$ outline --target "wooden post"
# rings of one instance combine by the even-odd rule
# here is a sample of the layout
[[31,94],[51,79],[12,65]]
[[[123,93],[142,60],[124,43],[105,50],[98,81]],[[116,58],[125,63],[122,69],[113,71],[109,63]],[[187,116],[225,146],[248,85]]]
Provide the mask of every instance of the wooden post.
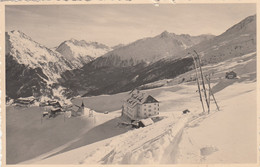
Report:
[[206,91],[204,79],[202,70],[201,66],[201,62],[200,57],[196,51],[194,49],[194,51],[196,54],[198,58],[199,64],[200,74],[201,72],[202,85],[204,90],[204,94],[206,102],[208,109],[208,114],[209,112],[209,105]]
[[194,63],[195,70],[196,74],[196,78],[198,87],[198,90],[200,98],[201,104],[202,104],[203,112],[204,114],[205,110],[204,105],[201,93],[199,80],[198,76],[199,77],[197,69],[197,64],[195,59],[193,55],[192,56]]
[[42,123],[43,113],[42,111],[41,118],[41,125]]
[[209,86],[209,91],[212,96],[215,103],[218,111],[220,110],[214,95],[211,88],[210,84],[210,80],[209,80],[206,78],[207,81]]
[[206,75],[205,77],[208,82],[207,81],[209,90],[208,93],[208,98],[209,110],[210,113],[210,94],[211,96],[210,89],[210,75],[209,73],[208,77],[208,79]]

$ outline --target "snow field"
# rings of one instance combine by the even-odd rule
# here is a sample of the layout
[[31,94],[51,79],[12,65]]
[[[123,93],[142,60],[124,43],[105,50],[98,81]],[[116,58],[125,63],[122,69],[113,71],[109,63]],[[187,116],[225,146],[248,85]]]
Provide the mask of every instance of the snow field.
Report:
[[187,129],[184,130],[183,136],[179,146],[179,150],[177,163],[256,163],[256,118],[256,85],[255,81],[250,83],[242,83],[233,85],[216,94],[218,97],[221,111],[210,114],[207,119],[201,120],[189,125]]

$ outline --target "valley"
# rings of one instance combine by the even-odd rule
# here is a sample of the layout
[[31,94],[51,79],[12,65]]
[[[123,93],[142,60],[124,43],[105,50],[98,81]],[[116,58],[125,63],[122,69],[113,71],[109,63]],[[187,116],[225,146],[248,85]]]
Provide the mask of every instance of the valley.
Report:
[[[211,114],[201,114],[202,111],[197,91],[197,86],[195,81],[189,81],[178,84],[179,78],[169,80],[167,84],[159,88],[144,90],[146,93],[150,94],[160,101],[160,117],[164,117],[164,119],[144,128],[136,129],[118,126],[118,122],[121,122],[121,110],[122,100],[129,96],[128,92],[111,95],[102,95],[75,99],[72,103],[79,104],[83,101],[86,106],[96,111],[95,124],[92,119],[83,116],[79,119],[90,125],[82,134],[76,135],[75,139],[65,144],[60,143],[59,147],[27,161],[22,162],[22,164],[111,164],[135,164],[200,163],[242,163],[255,162],[255,139],[256,109],[251,107],[256,105],[254,100],[242,103],[241,99],[254,99],[256,88],[256,57],[255,52],[238,58],[234,58],[212,66],[204,67],[203,70],[206,73],[215,72],[212,78],[212,83],[215,96],[220,107],[220,111],[217,111],[213,100],[211,100]],[[238,72],[239,79],[225,79],[225,73],[231,69]],[[214,151],[204,154],[199,151],[205,147],[211,147]],[[181,75],[181,78],[188,78],[195,75],[195,71],[193,70],[189,73]],[[204,135],[224,136],[223,140],[220,141]],[[187,108],[192,112],[184,116],[181,112]],[[79,118],[74,118],[58,123],[62,125]],[[236,154],[232,157],[230,151],[235,149],[241,154]],[[234,143],[226,144],[226,140],[231,142],[236,138],[242,138]],[[46,121],[41,126],[39,120],[37,124],[40,128],[46,126]],[[226,129],[226,125],[233,121],[233,125]],[[78,128],[77,123],[72,125],[73,129]],[[198,136],[193,134],[200,133],[201,129],[204,133]],[[56,139],[61,135],[58,134],[51,137]],[[250,136],[249,140],[243,140],[243,137]],[[105,110],[110,112],[104,115]],[[218,124],[223,124],[223,126],[218,126]],[[247,159],[249,155],[252,159]],[[247,110],[248,106],[252,109]]]

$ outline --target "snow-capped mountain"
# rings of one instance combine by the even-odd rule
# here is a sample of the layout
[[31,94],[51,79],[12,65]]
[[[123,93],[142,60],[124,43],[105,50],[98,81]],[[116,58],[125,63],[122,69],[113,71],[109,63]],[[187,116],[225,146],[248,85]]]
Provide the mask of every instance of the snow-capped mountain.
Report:
[[[176,57],[183,57],[183,55],[187,55],[189,53],[193,53],[193,50],[196,50],[202,57],[204,64],[213,63],[217,63],[231,58],[236,57],[253,52],[256,50],[256,15],[252,15],[244,19],[238,23],[226,30],[225,32],[220,35],[208,40],[209,41],[204,41],[200,43],[177,54]],[[176,58],[172,57],[168,60],[170,61],[174,59]]]
[[205,40],[211,39],[215,36],[209,35],[191,36],[187,34],[178,35],[165,31],[160,34],[154,37],[152,37],[141,39],[127,45],[120,47],[116,47],[115,49],[96,60],[94,63],[97,66],[104,66],[108,65],[119,66],[130,66],[135,65],[141,62],[149,63],[154,62],[162,58],[165,58],[173,56],[177,53],[184,50]]
[[[194,53],[194,49],[201,55],[203,65],[222,62],[229,59],[257,51],[256,50],[256,15],[252,16],[249,16],[220,35],[209,39],[204,36],[207,40],[192,46],[192,43],[199,42],[198,38],[190,38],[189,35],[177,35],[165,32],[153,38],[142,39],[131,44],[114,50],[98,58],[79,70],[73,70],[73,76],[69,73],[65,73],[67,79],[62,84],[70,89],[74,92],[78,90],[85,93],[86,96],[91,95],[110,94],[128,91],[142,85],[160,80],[174,78],[193,69],[193,59],[187,53]],[[146,60],[156,60],[156,53],[160,52],[163,53],[167,53],[167,51],[171,51],[172,56],[166,57],[149,64],[145,63],[142,58],[146,57]],[[155,41],[159,41],[158,46],[153,43]],[[79,80],[74,76],[82,76]],[[173,54],[176,50],[180,51],[177,53]],[[175,47],[175,50],[170,49]]]
[[95,42],[87,42],[83,40],[78,41],[80,40],[71,39],[63,42],[57,47],[56,51],[63,55],[64,57],[75,65],[79,68],[98,57],[103,55],[112,49],[103,44]]
[[75,65],[71,62],[67,60],[60,54],[38,43],[33,40],[28,36],[22,32],[20,31],[11,31],[6,33],[6,54],[8,54],[13,57],[13,58],[18,64],[22,64],[33,69],[37,68],[41,68],[44,74],[47,76],[49,81],[51,81],[56,82],[62,72],[76,68],[75,67]]
[[46,47],[38,43],[28,36],[22,32],[14,30],[14,31],[6,32],[6,95],[11,98],[28,97],[33,95],[39,96],[54,97],[54,92],[56,88],[63,89],[57,85],[54,87],[55,84],[57,84],[61,74],[66,71],[74,69],[77,67],[69,61],[64,58],[61,54]]

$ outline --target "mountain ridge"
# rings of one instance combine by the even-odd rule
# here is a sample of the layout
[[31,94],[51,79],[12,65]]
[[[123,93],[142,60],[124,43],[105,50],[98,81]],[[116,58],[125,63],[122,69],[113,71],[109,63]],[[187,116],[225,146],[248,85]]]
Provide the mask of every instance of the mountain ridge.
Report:
[[74,64],[79,68],[100,56],[101,56],[111,50],[111,48],[103,44],[96,42],[86,42],[85,40],[81,40],[71,39],[63,42],[56,48],[57,53],[58,52]]
[[144,63],[149,64],[157,61],[163,58],[170,57],[177,53],[186,49],[202,41],[210,39],[214,37],[213,35],[206,35],[192,36],[185,34],[177,35],[173,33],[169,33],[168,31],[165,31],[160,34],[153,37],[149,37],[140,39],[133,42],[127,45],[116,48],[95,60],[93,63],[95,67],[108,66],[123,66],[121,67],[136,65],[139,63]]
[[[216,63],[235,57],[256,51],[256,16],[249,16],[227,30],[218,36],[207,35],[191,36],[187,34],[178,35],[165,31],[153,37],[144,38],[123,46],[121,45],[115,49],[111,50],[104,54],[83,63],[83,57],[79,57],[82,64],[73,63],[72,59],[68,60],[65,56],[54,50],[54,51],[32,40],[30,37],[19,31],[14,31],[10,33],[6,33],[6,51],[7,49],[6,61],[11,63],[6,70],[7,76],[10,76],[8,83],[17,75],[18,85],[14,90],[25,89],[24,94],[28,95],[33,93],[27,89],[33,86],[39,85],[38,91],[45,89],[51,89],[53,84],[64,88],[66,97],[70,97],[78,95],[83,95],[87,96],[91,95],[110,94],[126,91],[157,80],[173,78],[194,68],[192,58],[187,55],[195,50],[201,55],[203,65],[207,64]],[[70,43],[79,46],[95,46],[102,49],[110,49],[104,45],[97,42],[87,42],[83,40],[79,40],[71,39],[60,44]],[[20,71],[25,71],[28,74],[34,76],[35,82],[25,85],[21,84],[23,75]],[[25,66],[19,66],[19,71],[12,70],[12,62],[15,67],[19,63]],[[11,90],[11,93],[13,88],[9,86],[7,90],[7,96]],[[23,96],[21,93],[12,97]],[[31,77],[26,76],[27,80]],[[47,76],[43,77],[42,73]]]
[[[196,50],[201,55],[202,61],[202,65],[218,63],[228,59],[240,56],[245,54],[254,52],[256,49],[256,24],[255,17],[252,17],[249,22],[247,17],[237,24],[244,25],[243,30],[235,31],[234,29],[235,25],[229,28],[227,32],[233,32],[226,35],[226,31],[220,35],[197,44],[179,52],[169,57],[161,59],[155,62],[149,64],[144,61],[134,62],[134,60],[128,59],[128,61],[120,59],[117,55],[110,55],[110,59],[106,59],[106,55],[102,56],[86,65],[80,70],[75,70],[71,72],[74,75],[68,75],[69,80],[66,80],[61,84],[65,86],[70,84],[69,89],[76,91],[80,89],[84,96],[88,96],[104,94],[112,94],[130,90],[140,86],[157,80],[173,78],[194,68],[192,57],[187,55],[190,53],[195,53],[192,51]],[[167,32],[164,32],[156,36],[156,38],[164,38],[169,39],[169,36],[174,35]],[[148,39],[146,38],[137,41],[131,44],[132,46]],[[72,76],[82,76],[81,80]],[[122,72],[118,73],[120,69]],[[86,74],[92,74],[90,76]]]

